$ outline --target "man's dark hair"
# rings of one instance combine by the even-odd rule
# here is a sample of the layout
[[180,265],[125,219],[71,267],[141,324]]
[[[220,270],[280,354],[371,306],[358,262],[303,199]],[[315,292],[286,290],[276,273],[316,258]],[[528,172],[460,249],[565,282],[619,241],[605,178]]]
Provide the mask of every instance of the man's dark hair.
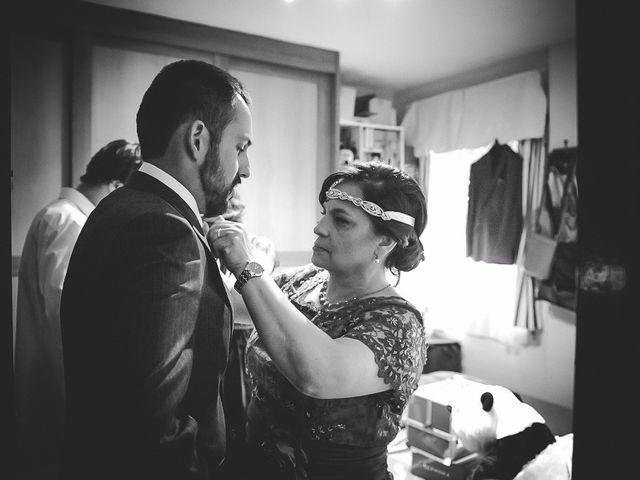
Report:
[[209,131],[211,136],[211,146],[218,146],[223,130],[233,118],[233,105],[237,94],[249,105],[250,100],[241,83],[227,72],[211,64],[195,60],[180,60],[167,65],[158,73],[145,93],[137,113],[137,131],[143,158],[147,160],[162,156],[166,151],[171,136],[180,125],[188,121],[202,120]]
[[123,139],[119,139],[109,143],[94,154],[87,166],[86,171],[80,178],[81,182],[90,185],[97,185],[114,181],[125,182],[132,171],[136,170],[142,164],[139,145]]

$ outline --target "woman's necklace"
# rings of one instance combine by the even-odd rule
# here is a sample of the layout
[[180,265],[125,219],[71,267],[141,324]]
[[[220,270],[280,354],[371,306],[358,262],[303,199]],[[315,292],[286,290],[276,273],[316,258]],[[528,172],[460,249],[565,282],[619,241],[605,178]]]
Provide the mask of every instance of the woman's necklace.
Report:
[[383,287],[373,291],[339,301],[335,302],[328,302],[326,297],[327,287],[327,283],[326,279],[322,284],[319,294],[319,305],[322,307],[331,307],[331,308],[345,305],[357,300],[360,298],[369,296],[381,292],[391,286],[388,284]]

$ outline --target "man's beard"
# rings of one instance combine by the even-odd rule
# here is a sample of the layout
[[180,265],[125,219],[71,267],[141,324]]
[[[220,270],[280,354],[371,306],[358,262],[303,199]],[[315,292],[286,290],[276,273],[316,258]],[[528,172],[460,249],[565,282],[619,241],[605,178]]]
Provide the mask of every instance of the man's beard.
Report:
[[234,187],[242,181],[238,172],[230,185],[225,185],[221,170],[219,167],[218,148],[213,146],[205,156],[205,161],[199,170],[200,177],[204,192],[205,198],[205,217],[211,217],[224,214],[228,207],[228,200],[232,194]]

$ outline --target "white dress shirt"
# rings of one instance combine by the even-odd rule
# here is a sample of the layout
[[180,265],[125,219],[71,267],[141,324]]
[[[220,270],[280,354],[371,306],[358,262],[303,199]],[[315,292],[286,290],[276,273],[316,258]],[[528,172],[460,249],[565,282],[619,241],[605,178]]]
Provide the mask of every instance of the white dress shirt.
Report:
[[143,162],[139,169],[139,171],[143,172],[153,177],[167,186],[183,199],[195,214],[202,227],[203,225],[202,216],[198,208],[197,203],[193,195],[177,180],[172,176],[160,168],[150,163]]
[[20,462],[19,468],[28,467],[37,471],[35,478],[53,478],[57,469],[64,419],[65,393],[59,308],[63,284],[72,251],[81,230],[94,206],[83,194],[72,188],[63,188],[58,199],[41,210],[36,215],[27,234],[22,252],[19,271],[15,348],[15,376],[18,447]]

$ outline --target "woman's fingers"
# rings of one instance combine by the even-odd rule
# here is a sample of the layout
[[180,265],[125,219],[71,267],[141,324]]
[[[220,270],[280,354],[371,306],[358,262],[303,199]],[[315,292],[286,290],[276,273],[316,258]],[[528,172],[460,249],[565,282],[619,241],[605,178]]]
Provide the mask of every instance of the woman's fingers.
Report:
[[219,219],[211,222],[207,235],[208,242],[215,253],[232,272],[242,269],[250,257],[250,251],[249,244],[247,240],[244,225],[238,223]]

